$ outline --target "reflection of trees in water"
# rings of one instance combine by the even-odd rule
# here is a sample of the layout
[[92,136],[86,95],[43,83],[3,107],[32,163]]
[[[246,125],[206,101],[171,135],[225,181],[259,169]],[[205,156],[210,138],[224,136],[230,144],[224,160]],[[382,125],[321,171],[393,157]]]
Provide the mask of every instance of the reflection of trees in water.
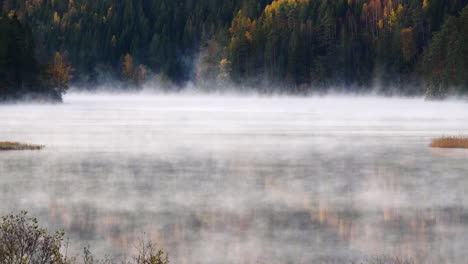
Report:
[[[301,153],[298,157],[280,156],[272,161],[262,160],[247,156],[231,155],[230,159],[220,160],[216,153],[204,160],[188,154],[175,161],[159,160],[149,157],[133,157],[111,166],[114,157],[108,157],[65,166],[55,166],[51,177],[71,193],[43,189],[41,195],[48,197],[49,204],[42,204],[40,210],[45,210],[51,226],[58,226],[73,234],[76,239],[102,244],[118,253],[130,251],[143,232],[168,251],[176,263],[191,263],[195,259],[202,260],[215,253],[214,259],[238,260],[238,264],[260,260],[267,263],[282,263],[300,258],[308,260],[338,258],[345,259],[377,254],[386,254],[422,260],[435,259],[442,263],[454,262],[462,253],[444,251],[450,238],[443,228],[454,226],[466,226],[466,208],[429,208],[416,200],[413,207],[411,198],[428,196],[431,186],[416,195],[407,194],[411,189],[407,178],[415,174],[414,159],[400,160],[395,164],[369,150],[375,159],[371,166],[346,152],[334,160],[319,153]],[[127,196],[132,206],[112,207],[114,200],[125,202]],[[62,177],[68,171],[73,171],[81,177]],[[128,178],[112,178],[112,173],[132,176]],[[72,188],[78,182],[88,188]],[[107,177],[95,179],[101,172]],[[71,198],[74,190],[82,192]],[[440,246],[442,250],[431,250]],[[459,234],[457,239],[463,241]]]
[[[336,194],[310,195],[315,191],[292,193],[281,187],[286,185],[281,183],[275,184],[271,177],[265,177],[266,190],[273,192],[284,198],[284,203],[291,207],[308,210],[312,223],[318,223],[321,229],[331,230],[339,236],[340,240],[346,241],[350,247],[370,255],[383,253],[394,256],[408,257],[420,263],[429,260],[450,261],[450,256],[443,251],[433,251],[434,246],[438,247],[437,238],[451,239],[438,229],[437,225],[450,226],[463,223],[459,217],[467,209],[459,208],[449,213],[445,210],[425,208],[415,209],[409,204],[403,205],[399,202],[395,202],[391,200],[382,201],[382,206],[374,206],[368,209],[359,204],[359,201],[350,201],[346,204],[335,202]],[[400,181],[405,175],[400,168],[389,169],[384,167],[377,167],[373,175],[375,176],[373,188],[377,188],[380,193],[389,194],[388,198],[397,197],[404,192],[404,187]]]
[[[295,236],[281,237],[281,230],[300,230],[306,234],[320,237],[321,242],[311,243],[318,240],[313,237],[305,238],[304,242],[317,249],[335,243],[345,243],[351,248],[372,256],[377,252],[412,258],[420,261],[430,256],[443,260],[443,257],[434,252],[430,252],[430,243],[439,236],[434,232],[438,221],[448,221],[444,224],[451,224],[457,219],[451,218],[440,218],[440,212],[428,210],[406,210],[389,204],[383,207],[380,212],[363,212],[358,203],[348,207],[335,203],[332,196],[319,197],[308,192],[299,192],[291,193],[282,183],[278,183],[270,176],[264,176],[264,190],[275,202],[254,212],[250,211],[245,212],[206,208],[174,208],[173,212],[159,213],[147,213],[139,214],[115,212],[98,209],[90,204],[82,204],[71,208],[59,203],[49,205],[49,218],[85,240],[108,240],[116,250],[126,251],[138,241],[140,234],[135,230],[144,230],[147,236],[158,242],[160,246],[169,250],[179,263],[190,263],[190,255],[195,253],[189,247],[199,239],[208,239],[206,234],[217,233],[229,234],[229,241],[220,241],[224,252],[239,252],[239,258],[247,258],[268,260],[268,256],[259,256],[261,249],[250,255],[241,244],[252,238],[251,233],[266,239],[279,240],[278,244],[292,242],[286,239],[302,239]],[[397,177],[389,173],[385,173],[380,170],[378,174],[378,187],[387,192],[398,192],[401,188]],[[450,215],[458,215],[459,211],[454,210]],[[313,233],[319,229],[322,234]]]

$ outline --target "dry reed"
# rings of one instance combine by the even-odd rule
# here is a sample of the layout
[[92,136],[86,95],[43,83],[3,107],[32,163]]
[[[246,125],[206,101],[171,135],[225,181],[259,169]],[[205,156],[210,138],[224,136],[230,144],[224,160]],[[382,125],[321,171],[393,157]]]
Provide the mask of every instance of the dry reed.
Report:
[[437,138],[432,140],[430,147],[437,148],[468,148],[468,137],[440,137],[442,138]]
[[13,142],[0,142],[0,151],[19,150],[39,150],[43,148],[45,147],[41,145],[23,144],[25,143]]

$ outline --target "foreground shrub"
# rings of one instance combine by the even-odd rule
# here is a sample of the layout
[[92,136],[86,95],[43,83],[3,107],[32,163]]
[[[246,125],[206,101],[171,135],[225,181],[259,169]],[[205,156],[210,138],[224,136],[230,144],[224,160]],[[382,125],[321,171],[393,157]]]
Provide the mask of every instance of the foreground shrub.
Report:
[[441,137],[443,138],[438,138],[431,141],[430,147],[439,148],[468,148],[468,138],[460,137]]
[[65,262],[60,252],[63,234],[58,232],[52,235],[48,234],[46,230],[39,227],[35,218],[26,218],[26,212],[22,212],[18,215],[11,215],[2,217],[2,222],[0,226],[0,263],[17,264],[60,264]]
[[69,258],[61,253],[64,232],[57,232],[53,234],[49,234],[46,229],[39,227],[38,222],[36,218],[27,218],[27,211],[23,211],[17,215],[10,215],[2,217],[2,221],[0,227],[0,264],[99,264],[112,264],[116,263],[125,264],[169,264],[168,255],[163,251],[158,249],[153,242],[142,240],[137,247],[138,253],[131,261],[115,261],[109,258],[102,260],[95,260],[93,256],[88,248],[84,248],[84,253],[81,261],[77,257]]

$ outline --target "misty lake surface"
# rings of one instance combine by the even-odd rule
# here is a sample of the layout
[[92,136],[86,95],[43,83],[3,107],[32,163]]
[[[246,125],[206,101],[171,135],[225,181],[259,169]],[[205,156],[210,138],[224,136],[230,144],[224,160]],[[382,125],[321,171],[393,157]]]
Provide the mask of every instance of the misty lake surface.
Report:
[[64,230],[70,239],[70,250],[78,254],[87,244],[95,254],[131,255],[140,237],[151,238],[168,252],[172,263],[349,263],[378,256],[395,256],[412,259],[416,263],[468,263],[468,150],[445,150],[428,148],[431,138],[444,135],[466,135],[468,131],[468,102],[428,102],[423,100],[362,97],[314,97],[310,98],[179,95],[105,95],[69,94],[59,105],[0,105],[0,141],[17,141],[46,145],[45,150],[0,152],[0,214],[26,210],[51,230]]

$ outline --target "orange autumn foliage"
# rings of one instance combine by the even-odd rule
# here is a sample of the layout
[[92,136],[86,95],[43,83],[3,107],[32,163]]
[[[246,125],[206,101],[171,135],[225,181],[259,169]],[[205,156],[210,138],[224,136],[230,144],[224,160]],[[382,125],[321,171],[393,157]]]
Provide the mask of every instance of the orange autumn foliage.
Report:
[[430,145],[430,147],[437,148],[468,148],[468,138],[466,137],[443,137],[441,138],[433,139]]
[[53,62],[48,71],[49,76],[51,84],[53,87],[59,90],[67,90],[69,82],[73,79],[73,75],[70,73],[74,70],[70,63],[67,59],[67,54],[61,54],[60,52],[56,52],[54,57]]

